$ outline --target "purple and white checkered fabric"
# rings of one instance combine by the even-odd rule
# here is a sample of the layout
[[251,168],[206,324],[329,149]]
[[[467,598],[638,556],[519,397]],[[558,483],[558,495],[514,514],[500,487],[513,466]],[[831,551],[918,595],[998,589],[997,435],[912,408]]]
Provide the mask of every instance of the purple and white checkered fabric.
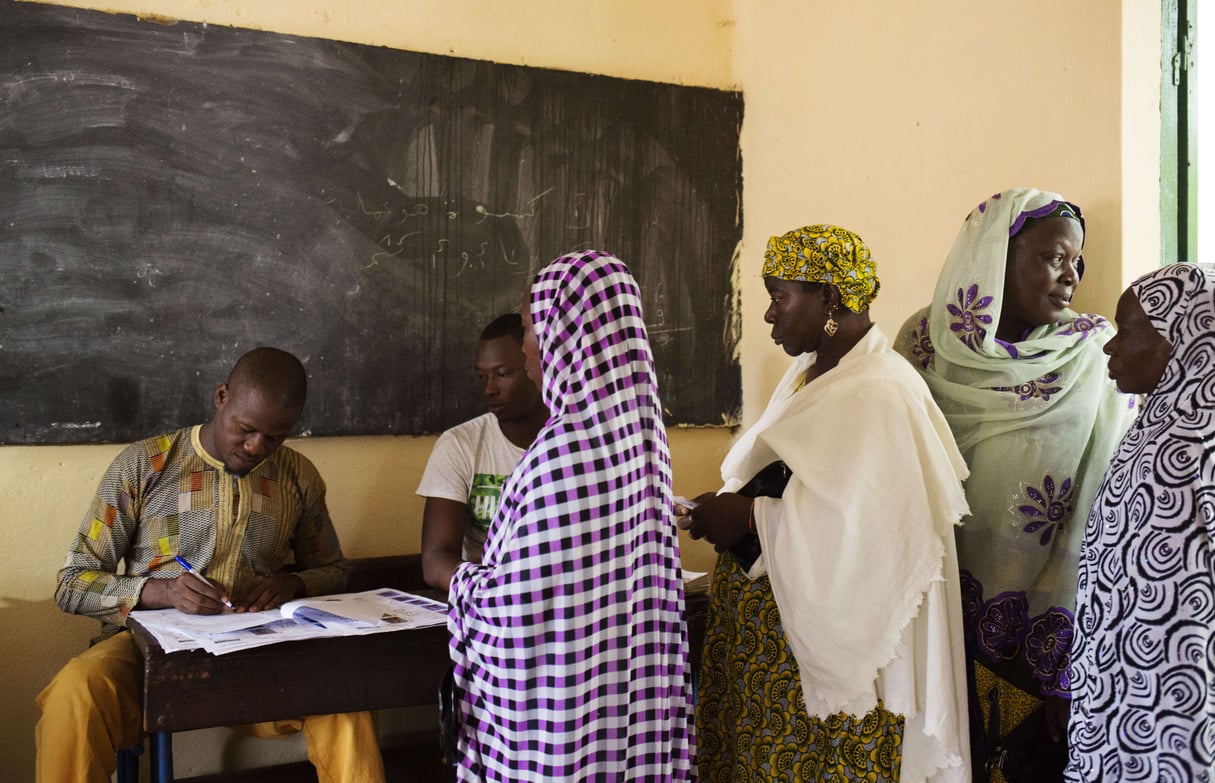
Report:
[[504,487],[498,514],[491,524],[482,564],[461,564],[451,583],[449,622],[461,731],[460,781],[691,781],[692,713],[678,541],[672,515],[670,460],[638,288],[625,264],[602,252],[583,252],[559,258],[541,270],[531,289],[530,310],[542,354],[543,396],[553,414]]

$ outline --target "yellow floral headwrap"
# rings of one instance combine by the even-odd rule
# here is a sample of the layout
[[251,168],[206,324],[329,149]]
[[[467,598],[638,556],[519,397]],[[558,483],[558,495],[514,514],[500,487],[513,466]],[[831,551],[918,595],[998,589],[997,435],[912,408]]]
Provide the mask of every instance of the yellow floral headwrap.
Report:
[[842,227],[830,225],[811,225],[769,238],[762,274],[780,279],[832,284],[840,291],[842,305],[856,313],[863,312],[876,297],[880,285],[869,249],[858,235]]

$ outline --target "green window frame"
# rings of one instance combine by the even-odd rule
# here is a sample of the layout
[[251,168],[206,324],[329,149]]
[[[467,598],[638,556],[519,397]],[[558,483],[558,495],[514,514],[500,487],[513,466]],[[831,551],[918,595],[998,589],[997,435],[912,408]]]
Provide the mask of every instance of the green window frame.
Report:
[[1197,261],[1197,107],[1194,100],[1197,0],[1162,0],[1161,141],[1160,207],[1161,211],[1161,262]]

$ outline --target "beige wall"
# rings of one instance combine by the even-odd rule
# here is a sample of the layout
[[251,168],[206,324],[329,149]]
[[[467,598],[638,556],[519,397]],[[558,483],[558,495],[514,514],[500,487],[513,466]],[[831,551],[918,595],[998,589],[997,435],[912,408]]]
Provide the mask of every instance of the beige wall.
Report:
[[1075,302],[1078,308],[1111,314],[1124,283],[1123,246],[1132,227],[1142,272],[1157,263],[1144,249],[1158,246],[1157,136],[1145,129],[1158,114],[1159,8],[1154,23],[1138,2],[1133,20],[1112,1],[981,3],[953,0],[753,3],[741,0],[735,61],[745,91],[743,293],[745,422],[758,416],[774,373],[783,363],[759,321],[766,296],[758,272],[765,238],[808,222],[834,222],[856,230],[871,246],[882,284],[873,314],[890,335],[907,316],[929,301],[941,265],[966,214],[989,194],[1009,188],[1029,186],[1061,192],[1082,206],[1089,225],[1086,277]]
[[[1059,190],[1083,205],[1090,221],[1089,272],[1078,305],[1108,313],[1128,276],[1152,267],[1158,238],[1156,186],[1158,18],[1132,0],[1083,0],[1062,4],[1042,0],[981,4],[951,0],[828,2],[824,0],[593,0],[589,2],[466,0],[444,4],[414,0],[74,0],[66,4],[260,28],[460,56],[698,85],[744,88],[744,242],[741,252],[744,419],[754,420],[785,364],[760,321],[765,300],[757,263],[767,236],[808,222],[831,221],[856,229],[872,245],[884,286],[874,313],[889,332],[926,300],[955,230],[968,210],[995,190],[1024,185]],[[43,683],[95,631],[92,621],[61,615],[50,598],[56,571],[92,490],[118,446],[0,447],[0,506],[8,512],[11,543],[0,554],[0,610],[9,633],[0,638],[0,655],[7,664],[0,691],[12,727],[0,741],[9,780],[32,780],[34,697]],[[370,437],[305,440],[294,444],[317,463],[330,485],[331,503],[347,553],[354,556],[417,551],[420,505],[410,493],[433,443],[431,438]],[[299,744],[238,740],[219,730],[190,733],[176,741],[177,769],[182,776],[264,762],[273,756],[301,757]],[[676,491],[689,495],[710,488],[731,435],[726,430],[672,432]],[[702,545],[685,543],[685,561],[692,568],[708,568],[713,554]]]

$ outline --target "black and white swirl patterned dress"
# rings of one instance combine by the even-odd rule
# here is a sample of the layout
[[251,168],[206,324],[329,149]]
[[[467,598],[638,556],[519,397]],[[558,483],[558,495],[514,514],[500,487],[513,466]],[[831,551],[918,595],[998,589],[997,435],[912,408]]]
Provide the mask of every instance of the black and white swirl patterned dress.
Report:
[[1088,519],[1079,574],[1072,677],[1073,689],[1068,780],[1120,782],[1215,781],[1215,576],[1211,554],[1215,543],[1215,272],[1193,264],[1174,264],[1145,276],[1131,285],[1152,324],[1174,347],[1159,385],[1147,396],[1142,414],[1120,444]]

